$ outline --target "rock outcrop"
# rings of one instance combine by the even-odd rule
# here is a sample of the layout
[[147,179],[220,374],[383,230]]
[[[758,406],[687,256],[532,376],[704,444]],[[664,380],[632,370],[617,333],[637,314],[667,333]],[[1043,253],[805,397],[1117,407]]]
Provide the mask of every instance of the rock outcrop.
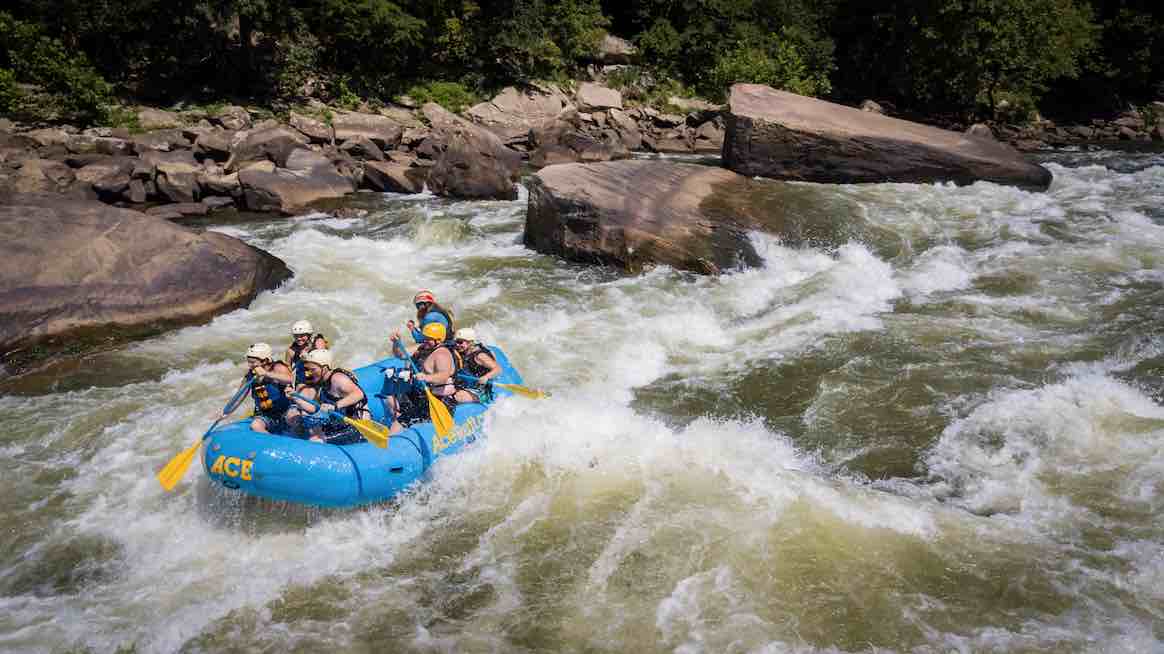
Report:
[[836,246],[855,238],[874,241],[863,232],[859,220],[816,196],[813,187],[750,179],[722,168],[656,161],[630,160],[592,164],[569,164],[546,167],[531,178],[524,243],[535,250],[582,262],[607,264],[632,272],[657,263],[700,273],[712,273],[762,263],[748,236],[749,229],[777,233],[790,245]]
[[285,214],[293,214],[302,211],[315,201],[342,197],[356,190],[352,180],[339,174],[328,158],[307,149],[299,149],[288,153],[285,163],[286,167],[272,170],[255,167],[246,168],[237,173],[246,208],[255,211],[279,211]]
[[0,208],[0,236],[8,245],[7,255],[0,261],[0,350],[7,361],[16,349],[46,341],[58,341],[100,331],[145,331],[203,320],[248,304],[260,291],[276,287],[291,276],[285,263],[232,237],[213,232],[199,233],[132,210],[119,209],[93,201],[79,201],[48,194],[11,195]]
[[1048,170],[1031,162],[1010,147],[1003,144],[772,89],[762,85],[736,84],[731,90],[723,153],[725,166],[744,175],[829,183],[925,182],[948,181],[966,185],[981,180],[1041,190],[1048,188],[1052,176]]
[[435,103],[429,103],[423,106],[423,112],[431,125],[440,150],[428,177],[428,186],[435,194],[466,199],[515,199],[517,194],[514,184],[518,177],[521,160],[520,154],[504,145],[499,137],[486,129],[454,115]]
[[466,111],[466,116],[496,133],[506,145],[524,144],[529,141],[530,131],[553,121],[574,108],[568,97],[558,87],[550,85],[524,88],[508,87],[491,100],[475,105]]

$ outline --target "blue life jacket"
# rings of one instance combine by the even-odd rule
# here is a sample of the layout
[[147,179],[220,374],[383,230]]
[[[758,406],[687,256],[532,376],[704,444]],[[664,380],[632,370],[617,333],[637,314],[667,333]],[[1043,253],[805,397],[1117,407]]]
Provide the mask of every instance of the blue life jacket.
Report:
[[283,385],[271,380],[261,383],[252,383],[251,394],[255,404],[255,414],[260,415],[281,418],[290,407],[291,403],[289,398],[285,394]]

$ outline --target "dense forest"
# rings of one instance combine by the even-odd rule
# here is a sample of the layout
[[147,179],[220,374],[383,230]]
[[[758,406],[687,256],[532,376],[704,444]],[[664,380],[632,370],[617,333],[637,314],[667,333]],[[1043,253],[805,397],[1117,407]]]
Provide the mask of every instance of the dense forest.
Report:
[[1077,117],[1120,111],[1164,96],[1164,2],[1153,0],[683,0],[13,0],[0,15],[0,113],[26,120],[115,121],[119,102],[175,103],[244,100],[279,108],[312,96],[333,103],[389,101],[402,94],[460,107],[511,83],[584,77],[606,32],[625,37],[639,49],[637,61],[607,79],[646,100],[678,94],[720,99],[731,82],[750,81],[848,102],[868,97],[891,103],[900,112],[1022,121],[1038,110],[1048,115]]

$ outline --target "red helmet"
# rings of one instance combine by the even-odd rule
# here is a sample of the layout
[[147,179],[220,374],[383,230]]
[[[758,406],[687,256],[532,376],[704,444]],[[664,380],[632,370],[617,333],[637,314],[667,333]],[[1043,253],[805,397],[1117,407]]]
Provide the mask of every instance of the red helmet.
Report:
[[423,290],[418,291],[414,297],[413,303],[424,302],[435,303],[435,298],[431,291],[422,289]]

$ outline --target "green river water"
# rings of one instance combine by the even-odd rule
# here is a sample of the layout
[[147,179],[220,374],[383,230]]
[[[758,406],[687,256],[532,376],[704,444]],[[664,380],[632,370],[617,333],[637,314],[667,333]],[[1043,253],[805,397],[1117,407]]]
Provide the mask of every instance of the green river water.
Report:
[[[453,202],[426,196],[363,195],[364,218],[212,218],[205,227],[238,236],[285,259],[297,276],[247,309],[33,375],[0,396],[6,426],[0,441],[0,651],[26,652],[1164,652],[1164,154],[1081,150],[1047,158],[1056,180],[1045,194],[987,184],[829,186],[773,184],[772,192],[851,220],[856,238],[835,246],[788,248],[770,236],[753,237],[766,266],[711,279],[659,268],[635,277],[563,262],[521,246],[525,194],[516,202]],[[352,367],[386,355],[388,333],[411,316],[410,299],[418,287],[429,287],[487,340],[504,348],[530,385],[553,392],[548,400],[509,399],[489,413],[488,438],[436,466],[432,480],[389,505],[335,513],[247,499],[210,486],[197,466],[171,494],[161,492],[152,473],[204,431],[235,387],[246,345],[262,339],[282,347],[291,322],[306,317],[331,338],[341,364]]]

